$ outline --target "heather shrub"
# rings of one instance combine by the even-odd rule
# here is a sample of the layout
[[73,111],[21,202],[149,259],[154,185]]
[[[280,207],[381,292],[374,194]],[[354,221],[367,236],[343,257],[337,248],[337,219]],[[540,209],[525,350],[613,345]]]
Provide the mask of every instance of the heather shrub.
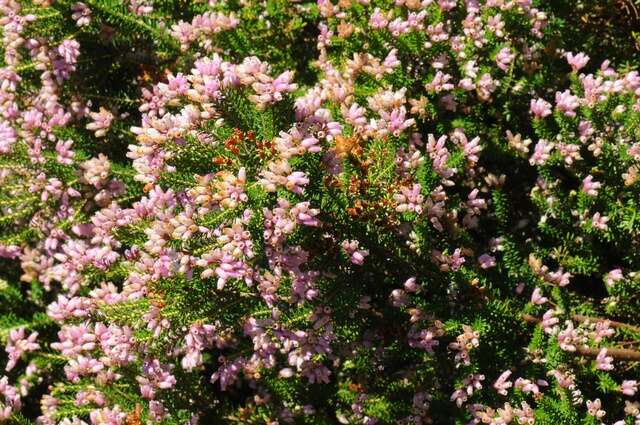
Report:
[[[83,2],[1,2],[4,62],[0,72],[0,337],[7,353],[0,361],[0,422],[50,424],[278,424],[293,423],[326,424],[631,424],[639,422],[640,302],[638,202],[640,85],[632,42],[612,26],[575,28],[566,2],[417,0],[228,1],[93,1]],[[608,19],[605,2],[597,3],[585,19]]]

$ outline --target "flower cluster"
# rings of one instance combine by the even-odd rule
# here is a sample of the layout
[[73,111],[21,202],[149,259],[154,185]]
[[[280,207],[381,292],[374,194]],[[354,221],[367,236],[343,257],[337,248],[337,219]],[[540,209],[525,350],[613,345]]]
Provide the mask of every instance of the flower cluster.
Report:
[[[398,424],[465,423],[472,424],[631,423],[640,419],[637,401],[640,352],[640,279],[638,189],[640,162],[640,72],[619,67],[563,37],[562,10],[527,0],[360,0],[193,2],[182,11],[167,2],[129,1],[115,7],[94,1],[74,4],[7,0],[0,4],[4,61],[0,73],[0,338],[7,356],[0,361],[0,422],[79,425],[235,423]],[[289,52],[273,42],[296,39]],[[111,88],[95,74],[120,79]]]

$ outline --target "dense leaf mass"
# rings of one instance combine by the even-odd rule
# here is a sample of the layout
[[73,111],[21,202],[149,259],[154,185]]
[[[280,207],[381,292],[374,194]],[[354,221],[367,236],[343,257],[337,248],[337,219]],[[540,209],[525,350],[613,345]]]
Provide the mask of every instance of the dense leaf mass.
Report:
[[226,424],[541,424],[640,424],[640,56],[636,42],[640,20],[636,0],[208,0],[0,0],[0,343],[0,423],[53,425]]

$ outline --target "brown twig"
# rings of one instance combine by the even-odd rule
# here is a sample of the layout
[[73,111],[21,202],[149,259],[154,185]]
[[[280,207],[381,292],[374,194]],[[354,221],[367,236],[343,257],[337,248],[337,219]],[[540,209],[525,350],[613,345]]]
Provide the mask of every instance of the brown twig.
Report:
[[[612,348],[606,347],[606,354],[616,360],[627,361],[640,361],[640,351],[633,350],[620,348]],[[590,357],[597,357],[601,349],[594,348],[584,346],[580,347],[577,347],[575,352],[583,356]]]
[[542,322],[542,319],[538,318],[538,317],[527,314],[522,314],[521,317],[525,322],[534,323],[538,324],[538,323]]

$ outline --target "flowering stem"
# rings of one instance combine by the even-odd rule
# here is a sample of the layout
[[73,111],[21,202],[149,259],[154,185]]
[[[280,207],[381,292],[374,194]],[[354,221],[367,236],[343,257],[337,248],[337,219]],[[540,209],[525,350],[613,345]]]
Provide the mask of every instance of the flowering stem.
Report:
[[635,332],[640,333],[640,327],[620,322],[614,321],[604,318],[596,317],[592,317],[581,315],[576,314],[571,316],[574,320],[581,322],[593,322],[593,323],[601,321],[608,321],[610,325],[615,328],[620,328],[629,330]]
[[[606,347],[607,354],[617,360],[626,361],[640,361],[640,351],[621,348],[612,348]],[[577,346],[575,352],[578,354],[587,357],[597,357],[601,350],[600,348],[593,348],[585,346]],[[542,319],[526,314],[522,314],[522,319],[530,323],[540,323]],[[584,321],[596,321],[597,318],[585,317],[587,316],[574,315],[588,320],[581,320]],[[615,322],[626,327],[630,327],[635,328],[631,325]],[[601,320],[607,320],[606,318]],[[576,318],[575,320],[580,320]]]

